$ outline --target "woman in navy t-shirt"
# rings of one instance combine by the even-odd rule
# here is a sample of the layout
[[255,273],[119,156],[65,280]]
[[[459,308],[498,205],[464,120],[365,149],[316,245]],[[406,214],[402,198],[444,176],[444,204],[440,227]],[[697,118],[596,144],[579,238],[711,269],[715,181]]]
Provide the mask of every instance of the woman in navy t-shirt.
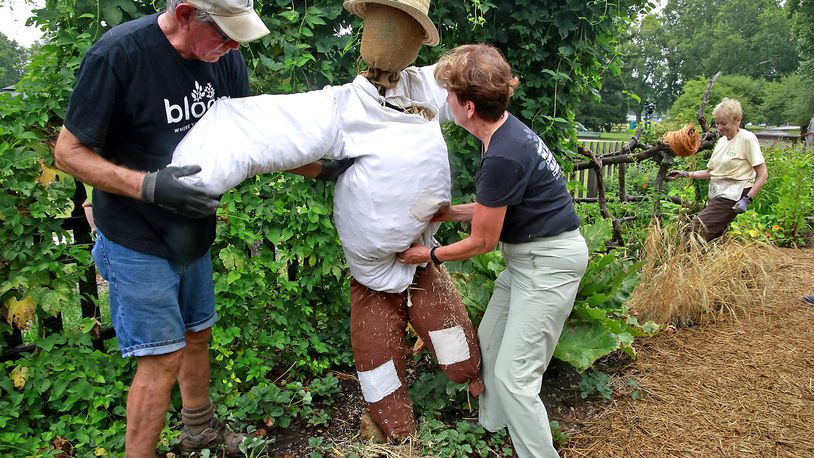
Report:
[[492,432],[507,425],[519,457],[558,457],[554,447],[546,410],[539,396],[543,374],[552,356],[566,319],[570,313],[588,258],[587,247],[579,231],[579,223],[559,165],[543,141],[530,129],[506,110],[518,81],[502,54],[493,46],[480,44],[457,47],[441,58],[434,73],[439,84],[448,90],[447,102],[455,122],[477,137],[482,144],[480,166],[475,176],[476,203],[442,208],[433,219],[437,221],[472,221],[470,237],[446,246],[427,247],[415,245],[398,256],[405,263],[419,263],[466,259],[493,250],[498,242],[507,267],[497,278],[494,291],[478,331],[483,357],[483,378],[486,388],[480,399],[479,422]]

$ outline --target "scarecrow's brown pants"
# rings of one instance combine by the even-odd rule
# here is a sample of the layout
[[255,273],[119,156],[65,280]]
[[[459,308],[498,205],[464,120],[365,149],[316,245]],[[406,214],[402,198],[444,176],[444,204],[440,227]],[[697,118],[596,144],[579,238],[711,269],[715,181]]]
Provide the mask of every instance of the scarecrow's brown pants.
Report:
[[479,375],[481,360],[480,348],[471,322],[447,272],[430,263],[426,268],[418,268],[412,285],[405,293],[387,293],[371,290],[351,278],[351,339],[356,367],[372,419],[389,438],[406,437],[416,431],[416,423],[405,377],[407,349],[404,342],[404,333],[408,320],[449,378],[456,383],[470,382],[470,392],[476,396],[482,392],[483,386]]

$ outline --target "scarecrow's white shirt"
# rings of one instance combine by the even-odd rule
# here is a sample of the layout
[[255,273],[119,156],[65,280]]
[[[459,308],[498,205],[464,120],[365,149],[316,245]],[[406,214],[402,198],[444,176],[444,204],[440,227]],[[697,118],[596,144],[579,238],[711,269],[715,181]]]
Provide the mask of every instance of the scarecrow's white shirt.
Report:
[[[417,266],[398,263],[394,255],[416,242],[429,246],[439,225],[428,221],[437,210],[450,202],[450,174],[446,146],[438,123],[452,120],[446,102],[446,91],[435,83],[431,67],[411,67],[402,71],[398,86],[382,97],[365,77],[359,76],[351,83],[300,94],[260,96],[219,100],[188,134],[175,150],[172,163],[178,165],[199,164],[203,170],[187,181],[213,194],[222,194],[253,175],[292,169],[325,157],[337,159],[354,157],[356,161],[337,181],[334,200],[334,219],[351,272],[356,280],[375,291],[403,292],[412,281]],[[417,114],[408,114],[385,106],[385,102],[398,107],[420,106],[431,114],[429,120]]]

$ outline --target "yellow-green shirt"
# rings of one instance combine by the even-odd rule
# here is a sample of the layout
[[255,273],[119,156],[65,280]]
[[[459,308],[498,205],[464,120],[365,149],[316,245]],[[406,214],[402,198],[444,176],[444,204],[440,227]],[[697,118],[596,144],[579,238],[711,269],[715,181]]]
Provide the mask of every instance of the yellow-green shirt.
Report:
[[765,163],[757,138],[753,133],[741,128],[736,135],[730,140],[725,137],[721,137],[716,144],[707,166],[712,177],[726,178],[739,181],[746,181],[750,185],[754,184],[756,175],[754,167]]

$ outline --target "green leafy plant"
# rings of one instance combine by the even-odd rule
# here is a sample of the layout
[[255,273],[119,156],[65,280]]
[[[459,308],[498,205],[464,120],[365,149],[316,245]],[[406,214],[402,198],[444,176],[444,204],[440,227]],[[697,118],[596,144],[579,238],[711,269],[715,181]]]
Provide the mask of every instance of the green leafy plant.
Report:
[[458,421],[452,429],[440,421],[433,418],[423,417],[419,423],[419,436],[423,451],[437,457],[488,456],[512,456],[512,449],[507,444],[508,437],[505,429],[491,434],[487,433],[481,426],[465,421]]
[[467,385],[451,382],[441,370],[422,373],[417,380],[410,387],[410,394],[414,404],[414,410],[417,416],[423,416],[441,418],[444,412],[453,410],[457,407],[461,408],[463,412],[471,413],[473,408],[468,397]]
[[629,391],[630,396],[634,400],[641,400],[641,391],[639,385],[637,381],[633,379],[626,379],[626,385]]
[[569,363],[581,372],[591,367],[596,360],[617,350],[621,350],[631,357],[635,357],[635,350],[632,345],[635,337],[652,334],[660,328],[654,324],[648,323],[641,325],[624,304],[638,282],[641,263],[636,263],[622,259],[618,250],[603,252],[605,243],[610,237],[610,223],[605,220],[599,220],[592,225],[583,225],[582,232],[587,242],[591,256],[589,264],[580,286],[572,313],[564,328],[554,355],[559,359]]
[[611,400],[613,395],[613,390],[611,384],[611,377],[600,371],[593,370],[583,374],[579,384],[580,392],[580,397],[583,399],[593,395],[600,395],[606,402]]
[[122,393],[129,391],[125,381],[129,379],[132,368],[130,361],[120,358],[116,350],[105,353],[93,349],[91,336],[86,333],[74,335],[50,335],[36,341],[37,349],[35,353],[21,360],[0,363],[0,435],[0,453],[15,456],[56,454],[67,449],[76,456],[86,456],[123,449],[125,408]]
[[552,437],[555,444],[560,445],[564,445],[567,441],[568,438],[567,433],[564,432],[559,422],[557,421],[550,421],[549,424],[552,433]]

